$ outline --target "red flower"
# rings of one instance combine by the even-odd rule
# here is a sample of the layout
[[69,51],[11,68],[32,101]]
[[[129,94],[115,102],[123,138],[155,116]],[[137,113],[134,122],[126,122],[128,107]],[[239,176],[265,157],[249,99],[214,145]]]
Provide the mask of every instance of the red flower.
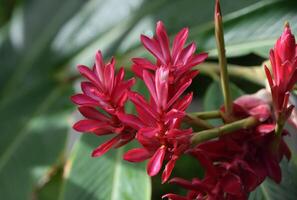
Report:
[[289,25],[286,25],[285,29],[281,36],[277,41],[274,47],[270,52],[270,59],[272,67],[273,78],[268,68],[265,65],[265,70],[266,74],[271,90],[274,106],[276,113],[277,118],[282,112],[286,119],[290,114],[293,108],[293,106],[288,107],[289,93],[293,88],[295,83],[297,82],[297,57],[296,44],[294,36],[291,32]]
[[[116,136],[110,140],[101,145],[93,151],[92,156],[100,156],[113,147],[119,147],[125,144],[134,138],[136,131],[132,128],[123,124],[117,117],[117,113],[124,113],[124,105],[127,100],[127,94],[134,82],[134,78],[124,82],[124,70],[122,67],[115,76],[115,61],[113,58],[108,64],[104,64],[101,52],[99,51],[96,55],[96,61],[92,70],[87,67],[82,65],[78,67],[79,72],[88,80],[81,83],[82,94],[77,94],[71,97],[72,101],[79,106],[79,111],[86,119],[81,120],[74,124],[73,128],[80,132],[91,132],[99,136],[103,135],[112,134],[114,133]],[[107,113],[102,113],[96,109],[99,108]]]
[[133,162],[139,162],[150,158],[147,167],[147,171],[150,176],[154,176],[161,170],[164,160],[168,160],[168,161],[162,176],[162,181],[165,182],[169,177],[179,156],[186,150],[187,150],[190,144],[189,138],[192,131],[190,130],[181,130],[179,129],[181,121],[185,114],[184,112],[190,103],[192,98],[192,94],[188,94],[183,99],[179,99],[180,96],[186,89],[190,85],[191,81],[188,82],[181,86],[175,94],[171,98],[169,95],[169,76],[169,68],[161,67],[156,70],[155,76],[148,72],[143,70],[143,78],[152,98],[148,104],[142,95],[134,92],[129,92],[129,99],[134,103],[139,117],[132,115],[125,115],[119,114],[120,120],[131,126],[137,124],[138,130],[136,138],[143,147],[130,150],[124,155],[124,159]]
[[184,48],[189,32],[188,28],[184,28],[175,36],[171,50],[170,48],[170,42],[163,23],[159,21],[156,26],[156,34],[152,39],[144,35],[141,35],[141,41],[146,49],[156,58],[156,63],[152,63],[146,59],[142,58],[136,58],[132,59],[134,63],[132,69],[136,75],[142,78],[143,72],[145,70],[154,71],[161,66],[169,69],[169,83],[174,85],[171,90],[174,94],[174,86],[178,88],[178,86],[183,84],[185,80],[192,79],[197,75],[198,71],[196,70],[190,70],[195,66],[201,63],[208,57],[207,53],[195,54],[196,47],[195,43],[191,43]]
[[[170,182],[178,184],[190,190],[187,197],[183,197],[173,194],[169,194],[164,196],[174,200],[183,199],[205,199],[206,196],[211,199],[247,199],[249,193],[262,183],[265,179],[268,176],[278,183],[281,181],[281,171],[279,163],[285,155],[290,160],[290,150],[281,137],[279,148],[276,150],[272,148],[275,139],[273,118],[269,106],[265,102],[253,95],[245,95],[234,101],[233,112],[234,116],[238,119],[253,116],[257,118],[261,123],[257,126],[253,128],[240,130],[228,135],[225,135],[216,140],[209,141],[201,144],[189,151],[192,155],[198,159],[206,171],[205,177],[202,180],[194,178],[192,182],[177,178],[171,180]],[[284,130],[283,135],[288,134]]]

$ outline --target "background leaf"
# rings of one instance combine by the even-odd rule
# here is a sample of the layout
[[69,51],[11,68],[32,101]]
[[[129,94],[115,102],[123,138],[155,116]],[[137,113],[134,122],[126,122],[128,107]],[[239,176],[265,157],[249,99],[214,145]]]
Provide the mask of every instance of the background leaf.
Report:
[[79,200],[83,199],[94,200],[96,199],[101,200],[139,200],[137,199],[149,200],[151,188],[149,178],[144,169],[144,164],[129,163],[123,160],[122,157],[123,153],[129,149],[126,147],[111,151],[99,158],[92,158],[90,154],[94,148],[104,141],[104,139],[89,135],[84,135],[77,143],[72,155],[66,166],[66,172],[67,174],[69,169],[69,175],[65,176],[66,181],[60,199],[71,200]]
[[[268,58],[270,48],[272,48],[276,40],[281,34],[286,20],[290,23],[293,32],[297,32],[297,27],[295,22],[297,19],[297,2],[295,1],[269,0],[271,1],[259,1],[256,3],[239,11],[223,16],[224,22],[224,33],[227,57],[245,55],[251,53],[255,53]],[[203,33],[204,34],[199,33],[194,38],[200,42],[204,49],[208,50],[211,56],[216,56],[217,54],[214,37],[214,29],[211,28]],[[222,4],[222,9],[224,9],[224,4]]]

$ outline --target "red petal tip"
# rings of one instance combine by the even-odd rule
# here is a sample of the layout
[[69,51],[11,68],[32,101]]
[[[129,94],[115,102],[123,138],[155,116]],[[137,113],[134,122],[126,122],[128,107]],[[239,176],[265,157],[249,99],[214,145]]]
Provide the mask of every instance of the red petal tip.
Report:
[[215,15],[221,15],[221,11],[220,4],[219,0],[216,0],[215,7]]

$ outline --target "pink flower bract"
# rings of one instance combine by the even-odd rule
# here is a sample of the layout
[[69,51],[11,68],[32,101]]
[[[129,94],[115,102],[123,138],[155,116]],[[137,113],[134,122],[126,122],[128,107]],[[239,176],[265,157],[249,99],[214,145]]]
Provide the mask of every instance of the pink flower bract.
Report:
[[[79,72],[88,80],[81,83],[82,94],[77,94],[71,97],[72,101],[76,104],[80,106],[79,109],[80,113],[86,118],[74,124],[73,128],[80,132],[90,132],[99,136],[110,134],[115,134],[115,137],[103,144],[93,151],[93,156],[101,156],[111,148],[114,147],[119,147],[134,139],[136,131],[132,128],[121,123],[117,116],[118,113],[125,113],[124,106],[127,99],[127,93],[135,82],[134,78],[127,81],[124,80],[124,70],[122,67],[115,76],[115,61],[113,58],[108,64],[104,64],[101,52],[99,51],[96,55],[96,59],[94,67],[91,69],[82,65],[78,67]],[[105,113],[100,112],[98,109],[105,111]]]
[[291,113],[293,106],[288,107],[289,96],[289,92],[293,89],[294,85],[297,81],[297,52],[296,48],[297,48],[294,35],[291,32],[289,25],[286,25],[284,31],[280,37],[277,41],[274,47],[270,52],[270,60],[272,67],[272,75],[267,67],[265,65],[265,70],[266,74],[271,90],[275,111],[277,116],[279,116],[282,112],[286,119]]

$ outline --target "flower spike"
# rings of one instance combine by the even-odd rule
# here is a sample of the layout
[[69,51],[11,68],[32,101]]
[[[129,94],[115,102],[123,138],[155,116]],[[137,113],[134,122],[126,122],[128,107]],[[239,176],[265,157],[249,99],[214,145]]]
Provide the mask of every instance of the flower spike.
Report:
[[[91,69],[82,65],[78,67],[79,72],[88,80],[81,83],[82,93],[72,96],[71,99],[74,103],[80,106],[79,111],[85,118],[75,123],[73,127],[76,131],[83,132],[90,132],[99,136],[110,134],[115,134],[116,136],[101,145],[93,151],[92,156],[98,157],[102,155],[112,148],[121,146],[132,140],[135,136],[136,132],[133,128],[125,125],[121,122],[117,116],[120,113],[125,116],[124,106],[127,100],[127,94],[135,81],[134,79],[124,81],[124,70],[120,69],[117,75],[115,72],[115,61],[113,58],[109,63],[104,64],[101,52],[99,50],[95,57],[95,66]],[[101,113],[97,108],[103,109],[106,113]]]

